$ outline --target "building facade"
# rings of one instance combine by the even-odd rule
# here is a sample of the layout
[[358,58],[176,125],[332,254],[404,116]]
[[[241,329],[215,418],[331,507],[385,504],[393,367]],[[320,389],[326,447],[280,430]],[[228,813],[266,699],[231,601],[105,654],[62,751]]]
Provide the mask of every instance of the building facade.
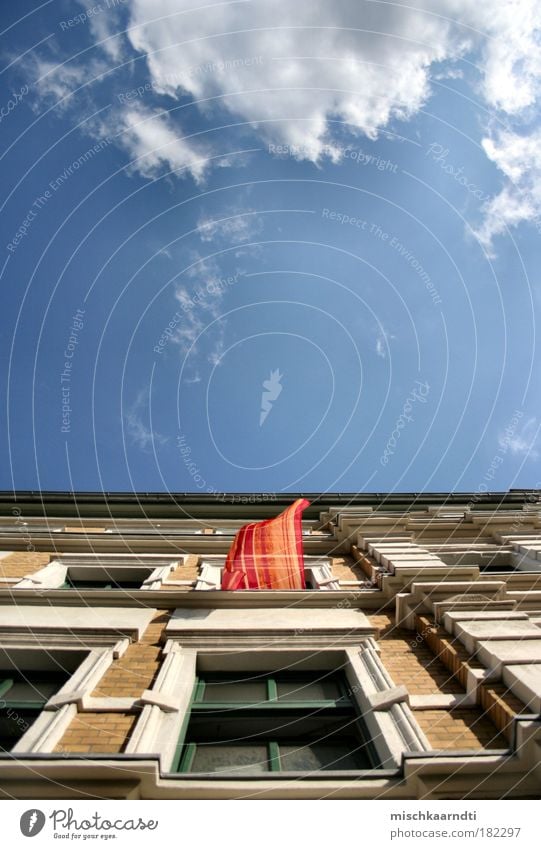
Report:
[[0,493],[0,795],[5,798],[121,798],[132,799],[243,798],[476,799],[541,798],[541,492],[516,490],[503,494],[306,494],[312,505],[303,514],[303,541],[307,586],[305,591],[221,591],[221,571],[235,532],[246,522],[275,516],[298,496],[41,493]]

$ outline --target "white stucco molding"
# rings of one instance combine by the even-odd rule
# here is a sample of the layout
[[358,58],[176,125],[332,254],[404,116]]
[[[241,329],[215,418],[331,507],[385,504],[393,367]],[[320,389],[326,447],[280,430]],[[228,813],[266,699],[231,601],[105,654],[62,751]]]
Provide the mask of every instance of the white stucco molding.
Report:
[[25,576],[15,584],[14,589],[29,588],[57,588],[62,586],[66,579],[67,567],[58,560],[52,560],[49,564],[34,572]]
[[66,704],[80,704],[85,697],[91,694],[113,661],[114,657],[112,650],[103,649],[101,650],[92,650],[63,687],[54,695],[50,698],[45,707],[46,710],[54,710]]
[[415,581],[408,592],[400,592],[395,596],[396,610],[396,626],[413,630],[415,626],[415,615],[425,613],[433,613],[436,621],[441,622],[448,611],[472,610],[498,610],[515,609],[517,602],[507,594],[505,582],[494,580],[456,581]]
[[366,640],[359,649],[346,649],[348,661],[345,671],[349,682],[351,695],[355,698],[384,767],[390,768],[399,766],[405,753],[410,751],[419,752],[432,750],[430,744],[417,722],[407,703],[407,692],[397,687],[382,663],[373,640]]
[[189,711],[196,675],[196,652],[192,649],[185,649],[177,644],[176,649],[167,654],[152,688],[144,693],[140,701],[144,706],[126,749],[126,754],[133,753],[145,754],[158,752],[163,771],[170,769],[174,758],[182,725]]
[[374,635],[376,630],[362,611],[354,609],[289,607],[285,608],[257,608],[247,609],[225,608],[177,608],[173,613],[166,627],[166,638],[176,638],[185,646],[196,646],[200,648],[229,647],[265,647],[276,645],[299,648],[327,648],[358,644],[364,637]]
[[467,693],[472,698],[478,699],[479,684],[502,680],[505,685],[534,712],[541,711],[541,631],[534,619],[525,611],[494,610],[488,611],[474,611],[447,612],[443,618],[443,625],[447,632],[462,643],[470,654],[483,664],[484,669],[472,668],[468,671]]
[[223,567],[223,562],[214,562],[206,560],[203,560],[200,567],[200,571],[194,588],[198,591],[221,590],[221,579]]
[[162,710],[168,713],[179,711],[181,701],[178,696],[167,695],[160,691],[156,692],[152,690],[144,690],[138,703],[158,706]]
[[12,753],[42,753],[53,752],[77,713],[77,708],[75,704],[68,704],[63,706],[58,710],[52,711],[44,710],[12,749]]
[[177,560],[155,568],[149,577],[144,580],[140,589],[147,590],[155,590],[159,589],[169,576],[176,569],[179,564]]
[[[311,586],[314,590],[331,591],[340,591],[340,582],[333,575],[330,557],[305,556],[304,561],[306,577]],[[200,567],[200,571],[194,588],[199,591],[220,590],[225,558],[216,558],[214,559],[203,559]]]
[[50,638],[50,642],[59,637],[63,639],[69,634],[78,648],[84,647],[86,635],[94,634],[98,640],[106,636],[113,637],[115,643],[126,638],[133,641],[139,640],[157,611],[151,608],[65,606],[17,605],[2,605],[0,609],[0,644],[4,644],[4,637],[15,636],[35,642],[34,635],[38,634]]
[[373,711],[382,711],[387,710],[394,705],[404,702],[409,702],[409,694],[407,688],[403,685],[390,687],[380,691],[369,694],[367,696],[368,701]]

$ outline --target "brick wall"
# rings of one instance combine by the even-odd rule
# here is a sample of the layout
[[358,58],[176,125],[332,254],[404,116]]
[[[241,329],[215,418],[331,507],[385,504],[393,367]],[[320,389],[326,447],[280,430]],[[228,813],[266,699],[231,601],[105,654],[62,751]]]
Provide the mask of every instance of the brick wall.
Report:
[[497,728],[499,728],[509,742],[511,742],[513,737],[513,720],[516,715],[528,712],[524,703],[510,692],[503,683],[483,684],[479,689],[480,704]]
[[[186,558],[184,563],[168,575],[167,580],[183,580],[196,581],[199,573],[199,567],[200,557],[196,555],[188,555]],[[174,587],[163,586],[159,589],[163,591],[180,590],[190,590],[193,588],[187,587]]]
[[478,707],[451,710],[437,710],[415,711],[415,717],[434,749],[470,750],[483,748],[492,749],[506,749],[508,745],[507,741],[498,731],[485,713]]
[[453,673],[465,688],[467,683],[468,669],[483,668],[482,664],[470,655],[460,641],[453,637],[444,629],[436,625],[429,616],[416,616],[416,629],[432,652],[437,656],[447,669]]
[[357,567],[363,574],[365,578],[373,579],[373,577],[378,568],[378,563],[373,557],[360,549],[356,546],[352,545],[351,550],[357,565]]
[[[170,617],[170,611],[157,611],[139,642],[130,645],[124,654],[113,662],[93,692],[92,697],[139,698],[145,690],[151,687],[162,663],[161,648],[164,629]],[[108,712],[101,713],[81,712],[75,717],[55,750],[59,752],[113,753],[123,751],[129,739],[139,712],[137,709],[134,713]]]
[[5,557],[0,560],[0,577],[18,579],[22,578],[26,575],[36,571],[49,563],[52,557],[51,553],[25,551],[23,552],[14,552]]
[[353,557],[345,556],[347,557],[331,557],[332,571],[333,575],[336,579],[344,581],[366,581],[366,575],[360,567],[355,561]]
[[426,695],[438,693],[459,694],[464,692],[460,683],[454,679],[442,662],[434,654],[422,639],[416,639],[417,634],[412,631],[395,627],[393,615],[380,614],[367,617],[379,631],[379,644],[381,660],[396,684],[406,686],[412,695]]
[[77,715],[73,720],[61,741],[55,748],[56,753],[119,753],[123,751],[133,730],[137,716],[120,712],[102,713],[85,712]]
[[[411,695],[434,695],[442,693],[459,696],[465,694],[462,680],[469,665],[480,665],[471,658],[462,645],[436,626],[430,618],[418,616],[416,620],[416,631],[397,628],[393,615],[378,614],[367,617],[378,630],[378,643],[382,662],[396,684],[406,686]],[[414,710],[414,716],[434,749],[507,749],[512,715],[520,710],[521,702],[508,696],[505,688],[484,687],[485,692],[480,705],[456,709]]]
[[161,654],[160,641],[163,630],[170,616],[169,612],[158,611],[139,642],[130,645],[122,656],[113,662],[93,692],[92,697],[139,697],[145,689],[150,689],[158,671],[161,661]]

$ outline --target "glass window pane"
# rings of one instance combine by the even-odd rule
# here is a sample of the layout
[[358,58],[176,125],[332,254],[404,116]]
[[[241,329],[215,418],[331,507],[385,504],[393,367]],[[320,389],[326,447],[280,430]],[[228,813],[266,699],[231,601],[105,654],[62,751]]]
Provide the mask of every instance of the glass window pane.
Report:
[[277,681],[278,698],[282,700],[293,701],[309,701],[338,700],[341,695],[337,681],[331,678],[327,678],[316,681],[290,680]]
[[39,711],[33,711],[26,709],[19,709],[5,708],[0,711],[0,751],[9,751],[30,727],[39,714]]
[[256,704],[267,701],[267,694],[266,681],[260,679],[256,679],[252,681],[222,681],[218,682],[206,681],[203,702],[230,702],[250,704]]
[[40,681],[33,684],[30,678],[29,682],[21,681],[16,681],[4,696],[7,701],[19,702],[30,701],[46,701],[62,686],[57,682],[52,682]]
[[196,753],[191,768],[191,772],[225,772],[237,774],[248,773],[259,773],[268,771],[268,758],[266,745],[251,745],[247,744],[237,745],[205,744],[197,744]]
[[136,590],[140,589],[144,579],[143,577],[139,580],[115,580],[111,578],[105,578],[102,580],[92,580],[74,579],[68,578],[64,585],[64,588],[79,589],[131,589]]
[[300,743],[293,745],[280,744],[280,761],[282,770],[297,771],[326,770],[351,770],[369,768],[369,763],[360,752],[353,751],[358,744],[353,739],[351,743],[338,741],[330,742],[315,742],[304,745]]

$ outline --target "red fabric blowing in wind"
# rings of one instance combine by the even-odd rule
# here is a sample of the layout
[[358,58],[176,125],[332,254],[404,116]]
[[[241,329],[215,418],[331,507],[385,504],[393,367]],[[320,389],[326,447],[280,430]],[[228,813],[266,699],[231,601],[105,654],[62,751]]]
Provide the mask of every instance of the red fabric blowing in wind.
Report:
[[222,578],[222,590],[253,589],[271,589],[294,590],[306,589],[305,581],[302,536],[302,512],[311,503],[305,499],[298,499],[277,517],[260,522],[247,524],[238,531],[228,554]]

